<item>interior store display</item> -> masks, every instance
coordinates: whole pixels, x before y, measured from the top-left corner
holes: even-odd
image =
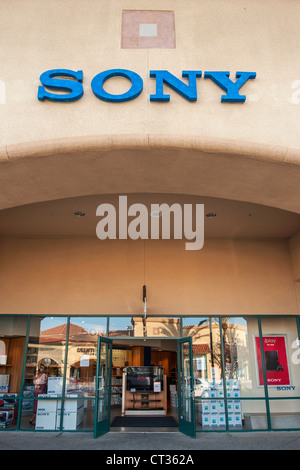
[[[155,367],[151,366],[147,367],[145,366],[143,367],[127,367],[127,374],[126,389],[134,391],[163,391],[163,367]]]
[[[17,420],[18,409],[18,405],[17,394],[9,393],[5,394],[0,394],[0,429],[5,429],[10,427],[16,424]]]
[[[167,401],[166,378],[163,367],[159,366],[160,367],[143,366],[145,367],[127,367],[126,372],[126,377],[123,383],[123,393],[125,398],[124,403],[125,408],[122,412],[126,415],[163,415],[167,414]]]
[[[62,403],[60,397],[56,394],[49,393],[39,395],[39,398],[37,408],[36,422],[35,429],[40,430],[55,430],[60,429],[61,416],[62,410]],[[75,393],[66,393],[64,403],[62,429],[65,430],[76,430],[83,423],[84,405],[84,394],[79,392]]]

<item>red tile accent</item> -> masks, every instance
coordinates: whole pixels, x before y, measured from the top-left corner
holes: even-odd
[[[148,11],[144,10],[140,11],[136,10],[124,10],[122,14],[122,33],[121,48],[176,48],[175,37],[175,25],[174,12],[170,11]],[[157,37],[139,37],[139,24],[148,24],[146,23],[157,24]]]

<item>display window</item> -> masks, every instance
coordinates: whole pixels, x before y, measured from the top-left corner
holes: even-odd
[[[63,393],[64,381],[64,372],[65,350],[67,335],[67,317],[46,317],[32,316],[30,320],[30,326],[26,356],[23,390],[22,410],[21,421],[21,429],[43,430],[55,428],[54,419],[54,414]],[[53,420],[50,426],[50,418]],[[47,416],[50,417],[47,422]]]
[[[22,368],[28,320],[27,317],[9,316],[1,316],[0,319],[0,430],[9,430],[16,429],[17,425],[17,420],[20,403],[19,399],[20,395],[22,378]]]
[[[75,430],[79,428],[82,430],[93,430],[94,422],[95,379],[96,375],[97,357],[97,342],[99,336],[105,337],[107,329],[107,318],[83,317],[71,317],[70,319],[66,373],[65,397],[63,407],[62,430]]]
[[[111,426],[127,413],[156,411],[173,420],[173,426],[179,426],[178,411],[182,411],[187,427],[194,419],[197,432],[233,430],[238,431],[284,429],[300,429],[300,377],[299,316],[185,316],[181,317],[105,316],[32,316],[2,315],[0,319],[0,430],[63,431],[93,431],[95,424],[95,401],[101,409],[101,398],[96,392],[97,370],[106,380],[105,392],[107,412],[111,420]],[[127,371],[133,373],[143,367],[142,391],[139,380],[127,387]],[[110,366],[99,348],[102,339],[110,344],[111,355]],[[153,380],[151,374],[152,369],[162,371],[163,380]],[[153,387],[149,391],[145,385]]]
[[[145,318],[141,316],[136,316],[132,317],[109,317],[109,336],[112,337],[116,336],[121,337],[181,337],[181,319],[178,317],[149,317]]]

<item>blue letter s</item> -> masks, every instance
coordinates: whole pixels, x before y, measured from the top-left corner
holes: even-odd
[[[43,86],[39,86],[38,91],[38,98],[41,102],[47,99],[51,101],[66,102],[70,102],[78,100],[83,96],[83,88],[82,84],[83,78],[83,71],[78,71],[76,72],[71,70],[65,69],[55,69],[44,72],[40,77],[40,80]],[[69,93],[63,94],[57,94],[46,91],[44,87],[54,90],[65,91]],[[76,80],[57,79],[53,77],[70,77]]]

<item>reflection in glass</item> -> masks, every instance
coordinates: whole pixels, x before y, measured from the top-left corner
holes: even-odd
[[[26,362],[23,393],[21,429],[55,430],[57,425],[56,420],[56,414],[58,403],[57,397],[61,397],[64,385],[63,380],[64,368],[65,350],[67,327],[67,318],[43,317],[31,317],[30,325],[28,346],[26,354]]]
[[[68,348],[68,355],[66,376],[70,389],[66,391],[64,406],[64,410],[65,414],[63,424],[63,429],[93,429],[94,421],[94,407],[96,366],[97,354],[97,342],[99,336],[106,336],[106,329],[107,321],[106,317],[97,318],[93,317],[71,317],[70,322]],[[78,414],[77,418],[73,417],[73,422],[67,423],[69,419],[68,410],[72,410]]]
[[[179,354],[180,362],[179,367],[180,375],[179,379],[181,383],[181,397],[179,405],[180,407],[180,418],[187,422],[191,423],[192,419],[192,398],[191,391],[192,393],[191,382],[191,371],[190,354],[190,350],[189,343],[184,342],[179,345],[180,349]]]
[[[142,318],[136,317],[109,317],[109,336],[128,337],[139,336],[143,336],[143,327]],[[141,323],[141,333],[140,335],[139,327],[137,332],[135,322],[137,322],[137,324]]]
[[[186,318],[183,318],[183,336],[185,337],[192,336],[194,381],[195,397],[208,397],[212,388],[213,388],[217,382],[219,384],[222,378],[222,362],[220,342],[220,329],[218,319],[202,317],[190,317]]]
[[[23,363],[27,324],[27,317],[1,316],[0,319],[0,430],[11,430],[16,429],[19,403],[18,399],[21,387],[22,367]]]
[[[300,396],[300,380],[299,371],[300,357],[296,318],[292,317],[265,317],[261,319],[262,327],[262,338],[266,371],[266,377],[268,388],[268,395],[271,397],[276,397],[280,398],[285,397]],[[260,383],[263,382],[262,363],[262,356],[258,353],[258,370]],[[278,408],[280,412],[280,401],[277,402]],[[273,402],[273,410],[275,406]]]
[[[181,318],[163,317],[148,317],[146,320],[146,329],[148,337],[181,337]]]
[[[109,317],[109,336],[128,337],[181,337],[181,318],[161,317],[147,317],[147,318],[135,316],[136,317]]]

